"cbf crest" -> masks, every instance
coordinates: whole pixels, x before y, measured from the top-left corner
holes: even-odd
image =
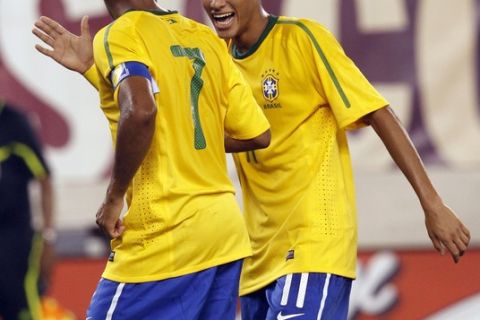
[[[279,94],[279,73],[277,72],[273,69],[269,69],[263,74],[262,75],[262,89],[263,95],[265,99],[271,102],[278,98]]]

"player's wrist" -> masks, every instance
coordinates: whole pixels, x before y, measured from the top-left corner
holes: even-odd
[[[444,203],[440,196],[438,194],[434,193],[430,195],[425,197],[421,197],[420,200],[421,205],[423,209],[426,214],[439,211],[443,206],[444,208]]]
[[[54,244],[58,237],[58,233],[57,232],[54,228],[50,227],[46,228],[44,228],[41,233],[42,238],[44,242],[48,244]]]
[[[110,182],[107,188],[106,193],[105,202],[108,203],[112,203],[123,202],[128,187],[129,186],[124,183],[119,183],[118,179],[114,177],[112,177]]]

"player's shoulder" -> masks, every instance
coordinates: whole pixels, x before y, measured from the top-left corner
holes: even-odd
[[[225,59],[231,59],[227,49],[227,43],[223,39],[219,38],[212,28],[202,23],[200,23],[189,18],[181,16],[181,20],[179,24],[181,24],[181,29],[178,34],[187,42],[191,42],[198,46],[202,51],[206,50],[212,54],[216,56],[221,56]]]
[[[287,26],[292,26],[294,31],[297,28],[293,28],[296,27],[302,29],[311,29],[316,31],[329,32],[330,32],[324,25],[317,21],[312,19],[306,18],[302,18],[286,16],[279,16],[277,20],[277,24]]]
[[[287,33],[287,36],[291,37],[295,37],[306,40],[321,39],[325,40],[328,39],[335,39],[335,38],[331,31],[327,27],[315,20],[306,18],[289,17],[283,16],[279,16],[276,25],[282,29],[282,32]]]
[[[26,115],[14,107],[7,104],[4,105],[4,106],[0,108],[0,118],[1,120],[9,123],[10,124],[15,124],[15,126],[21,125],[24,126],[29,126],[29,122]]]
[[[115,34],[126,34],[134,32],[138,28],[144,24],[148,22],[148,16],[152,14],[152,13],[148,11],[138,10],[132,10],[128,11],[113,21],[102,28],[96,33],[95,38],[98,39],[102,39],[106,36],[110,37]]]
[[[128,12],[124,14],[110,23],[103,27],[96,33],[95,38],[103,38],[107,33],[107,35],[113,31],[111,30],[117,31],[121,31],[125,32],[125,31],[134,27],[138,20],[142,12],[136,11],[131,11],[133,12]]]
[[[224,41],[219,38],[216,34],[211,28],[204,24],[183,16],[180,16],[181,20],[182,23],[186,32],[190,32],[198,38],[203,38],[207,39],[212,42],[217,43],[224,43]]]
[[[114,21],[98,30],[93,39],[93,41],[94,49],[99,46],[99,45],[103,47],[105,41],[107,37],[109,32],[112,27],[116,22],[117,21]]]
[[[9,139],[14,135],[15,139],[26,140],[25,137],[29,135],[28,133],[32,131],[32,126],[30,120],[26,114],[16,109],[16,107],[6,104],[1,108],[0,113],[0,140],[4,142]]]
[[[103,52],[105,49],[106,44],[112,41],[116,41],[121,43],[123,41],[129,41],[128,38],[134,38],[137,26],[136,25],[140,19],[142,12],[140,11],[132,11],[124,14],[102,28],[96,33],[94,37],[93,42],[94,51]]]

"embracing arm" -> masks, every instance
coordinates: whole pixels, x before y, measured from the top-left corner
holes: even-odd
[[[467,248],[470,239],[470,235],[468,230],[449,207],[445,205],[430,180],[423,164],[414,146],[405,130],[391,108],[387,106],[372,113],[364,117],[364,121],[372,126],[388,150],[392,158],[410,183],[419,199],[425,215],[426,226],[428,234],[436,250],[444,254],[446,247],[456,263],[460,258],[464,253]]]
[[[259,149],[263,149],[268,147],[270,143],[271,137],[270,129],[269,129],[257,137],[247,140],[240,140],[234,139],[226,135],[224,139],[225,148],[226,152],[241,152]]]
[[[149,82],[146,78],[139,76],[132,76],[122,81],[119,86],[118,98],[120,110],[120,119],[118,125],[118,129],[115,149],[113,169],[105,200],[102,206],[97,213],[97,223],[102,230],[112,238],[120,237],[124,229],[120,217],[124,196],[136,172],[143,161],[149,150],[155,130],[156,106]]]

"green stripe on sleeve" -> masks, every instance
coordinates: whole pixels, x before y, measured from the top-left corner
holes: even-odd
[[[22,158],[25,162],[27,166],[32,173],[36,178],[41,178],[46,176],[46,170],[45,168],[33,150],[26,145],[19,143],[15,143],[12,147],[12,153]]]
[[[10,153],[10,148],[6,146],[2,147],[0,147],[0,163],[6,160],[10,156],[11,152]]]
[[[336,75],[322,49],[314,35],[306,25],[299,21],[284,20],[280,20],[276,23],[280,24],[284,24],[295,25],[299,27],[304,31],[305,31],[308,36],[312,42],[324,65],[327,70],[329,75],[333,82],[346,108],[350,108],[351,104],[344,91]]]
[[[110,69],[113,69],[114,65],[113,63],[113,59],[108,40],[109,35],[111,27],[113,26],[113,22],[106,27],[104,35],[104,45],[108,61]]]

